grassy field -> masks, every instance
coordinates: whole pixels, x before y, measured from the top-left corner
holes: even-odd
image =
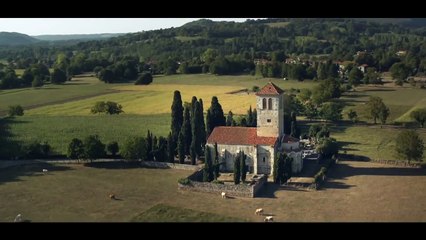
[[[426,221],[425,208],[426,210],[426,177],[424,169],[401,168],[365,162],[340,162],[330,173],[324,188],[318,191],[284,191],[274,184],[269,184],[259,198],[235,198],[223,199],[218,195],[207,193],[180,191],[177,187],[177,179],[188,175],[188,171],[169,169],[120,168],[96,168],[77,165],[32,165],[0,169],[0,221],[9,222],[20,212],[26,220],[36,221],[130,221],[138,218],[142,221],[164,221],[169,220],[178,221],[183,219],[187,221],[234,221],[238,220],[245,221],[262,222],[264,217],[255,215],[254,210],[263,207],[265,214],[274,216],[275,221],[284,222],[319,221]],[[119,200],[112,200],[107,196],[113,192]],[[49,173],[45,175],[41,173],[41,168],[49,168]]]
[[[98,134],[103,142],[118,141],[120,145],[129,136],[134,135],[145,136],[148,129],[158,136],[166,136],[170,128],[170,110],[174,90],[180,90],[184,101],[190,102],[193,95],[204,100],[204,109],[208,109],[212,96],[217,96],[226,114],[230,109],[236,114],[245,114],[250,105],[255,107],[255,97],[253,93],[229,94],[233,91],[247,88],[251,89],[252,85],[262,86],[272,79],[258,79],[253,76],[218,76],[207,74],[198,75],[187,75],[157,76],[152,84],[145,86],[137,86],[130,83],[107,85],[92,77],[77,78],[69,83],[57,86],[47,86],[40,89],[29,89],[9,90],[0,92],[0,99],[5,99],[0,103],[4,106],[11,104],[21,104],[25,107],[34,107],[25,111],[24,117],[18,117],[9,122],[12,139],[21,142],[28,143],[34,140],[47,141],[53,148],[55,152],[64,154],[68,144],[73,137],[82,138],[90,134]],[[118,116],[93,115],[89,111],[96,101],[108,101],[119,102],[123,107],[124,113]],[[285,89],[294,88],[311,88],[317,84],[313,82],[284,81],[275,79],[273,81]]]
[[[362,156],[366,156],[372,159],[378,159],[397,160],[395,149],[395,141],[397,136],[402,130],[401,128],[397,128],[385,126],[381,129],[380,125],[374,126],[372,125],[368,126],[366,125],[360,126],[337,125],[333,127],[331,135],[339,141],[342,147],[340,152]],[[426,143],[426,129],[417,129],[416,131],[419,133],[425,143]],[[423,156],[423,161],[426,161],[426,155]]]
[[[13,105],[20,105],[24,107],[24,109],[29,109],[51,104],[59,104],[76,100],[114,92],[111,87],[119,85],[109,85],[103,83],[94,77],[79,77],[73,79],[73,80],[62,85],[53,85],[49,84],[39,88],[27,88],[7,90],[0,90],[0,116],[6,114],[8,106]]]
[[[29,110],[26,114],[31,115],[35,114],[50,115],[89,115],[91,106],[97,101],[111,100],[122,104],[126,113],[135,114],[146,114],[169,113],[174,90],[180,90],[184,101],[190,101],[193,95],[203,98],[206,110],[210,104],[211,97],[216,95],[226,112],[231,110],[235,113],[245,113],[250,105],[254,106],[255,102],[253,95],[235,94],[226,94],[229,92],[246,88],[250,89],[255,85],[261,87],[271,80],[284,89],[295,88],[311,88],[317,84],[310,81],[301,82],[293,81],[284,81],[277,79],[260,78],[248,75],[230,76],[217,76],[209,74],[197,74],[193,75],[155,76],[153,84],[146,86],[136,86],[131,83],[113,84],[104,84],[96,78],[89,75],[77,76],[72,81],[62,85],[47,85],[38,89],[28,88],[8,90],[0,90],[0,115],[6,114],[8,106],[18,104]]]
[[[14,104],[21,104],[30,109],[25,111],[25,116],[17,118],[15,123],[11,123],[10,129],[14,140],[26,142],[36,139],[49,142],[58,153],[65,153],[68,142],[74,137],[82,138],[90,134],[98,134],[104,142],[115,141],[122,143],[128,135],[138,135],[145,136],[147,129],[151,130],[157,135],[166,136],[169,130],[170,122],[170,109],[174,90],[180,90],[184,101],[189,102],[194,95],[203,99],[205,111],[209,107],[212,96],[217,96],[226,114],[230,110],[237,114],[245,114],[250,105],[255,107],[255,97],[253,93],[246,93],[230,94],[230,92],[243,89],[250,89],[255,85],[261,87],[271,79],[247,75],[229,76],[219,76],[208,74],[197,74],[193,75],[185,75],[155,76],[153,83],[147,86],[137,86],[130,83],[116,84],[104,84],[95,78],[88,76],[79,77],[64,85],[52,86],[46,86],[40,89],[24,89],[0,91],[0,112],[5,110],[7,105]],[[351,108],[357,111],[360,120],[371,124],[364,111],[369,96],[380,96],[389,108],[391,113],[388,122],[410,122],[409,113],[416,108],[426,107],[426,93],[424,89],[412,88],[408,86],[397,87],[392,83],[387,83],[383,86],[363,86],[356,88],[356,91],[345,93],[340,100],[346,104],[343,116],[347,119],[346,112]],[[375,158],[394,159],[394,140],[400,129],[386,127],[382,129],[363,124],[359,125],[344,124],[335,128],[332,135],[344,143],[344,149],[349,153]],[[91,115],[90,109],[96,101],[117,101],[121,104],[125,113],[119,116]],[[301,82],[272,79],[273,82],[285,90],[292,88],[313,88],[317,83],[310,81]],[[426,135],[423,131],[419,131],[424,139]]]
[[[403,128],[392,126],[385,126],[381,129],[380,124],[376,126],[371,125],[372,121],[366,112],[366,103],[370,96],[377,96],[383,99],[383,101],[390,110],[390,115],[387,121],[389,123],[404,123],[413,122],[409,115],[414,109],[421,108],[426,108],[426,93],[425,89],[413,88],[407,86],[401,87],[396,86],[392,83],[388,83],[383,86],[375,86],[359,87],[353,92],[346,93],[340,100],[346,104],[343,113],[344,118],[348,119],[346,114],[349,109],[354,109],[358,114],[359,120],[369,124],[344,124],[333,127],[332,135],[344,146],[342,150],[348,153],[362,156],[366,156],[373,159],[397,159],[395,152],[395,140],[398,134]],[[424,141],[426,143],[426,133],[425,129],[416,129]],[[426,162],[426,154],[422,159]]]
[[[347,104],[345,111],[351,108],[355,110],[362,121],[367,121],[371,122],[371,120],[367,118],[365,111],[365,104],[368,100],[370,96],[377,96],[383,99],[383,102],[390,108],[390,115],[387,122],[408,122],[412,121],[409,117],[409,113],[416,108],[426,108],[426,90],[417,88],[405,87],[396,87],[389,84],[386,86],[378,86],[358,87],[355,92],[351,92],[344,95],[341,99]]]
[[[102,142],[107,143],[113,141],[117,141],[120,145],[130,136],[146,136],[148,130],[159,136],[166,136],[170,130],[171,114],[147,115],[136,115],[122,114],[124,115],[108,116],[104,115],[96,116],[24,116],[13,119],[5,120],[0,120],[4,124],[6,120],[9,127],[8,132],[12,133],[12,139],[21,142],[28,143],[35,140],[46,141],[52,146],[52,151],[66,155],[67,147],[73,138],[78,138],[82,139],[87,136],[93,134],[99,135]]]

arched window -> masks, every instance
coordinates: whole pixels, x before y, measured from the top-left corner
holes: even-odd
[[[272,100],[270,97],[268,100],[268,110],[272,110]]]
[[[263,98],[262,103],[262,109],[266,109],[267,108],[266,105],[266,98]]]

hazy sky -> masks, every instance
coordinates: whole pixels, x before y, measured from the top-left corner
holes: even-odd
[[[0,18],[0,32],[17,32],[32,35],[57,34],[79,34],[102,33],[119,33],[136,32],[144,30],[150,30],[163,28],[178,27],[188,22],[200,19],[198,18]],[[244,22],[247,18],[211,18],[215,21],[229,21]]]

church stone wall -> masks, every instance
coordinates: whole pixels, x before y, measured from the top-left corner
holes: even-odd
[[[217,146],[219,155],[220,157],[220,161],[225,161],[225,165],[222,165],[221,171],[227,171],[232,172],[234,168],[234,164],[235,158],[237,154],[240,150],[244,151],[245,155],[247,156],[246,161],[246,165],[248,165],[248,169],[250,173],[253,173],[254,167],[254,160],[253,160],[256,155],[256,147],[253,145],[228,145],[218,144]],[[208,144],[208,145],[214,149],[214,145],[212,144]]]

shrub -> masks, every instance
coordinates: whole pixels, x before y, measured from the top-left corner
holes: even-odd
[[[212,183],[218,184],[222,184],[223,186],[224,182],[223,181],[215,180],[213,180]]]
[[[179,184],[185,185],[189,185],[190,184],[190,180],[187,178],[180,178],[178,181]]]
[[[26,157],[30,159],[40,158],[44,158],[47,157],[50,152],[51,148],[49,144],[46,142],[45,141],[42,145],[39,141],[34,141],[29,144],[30,145],[25,146],[24,151]]]
[[[153,79],[152,75],[150,74],[152,73],[144,73],[135,81],[135,85],[147,85],[151,83],[152,83]]]
[[[13,106],[9,106],[9,108],[8,115],[11,116],[23,116],[24,114],[24,108],[23,110],[22,106],[18,105],[11,105]]]

